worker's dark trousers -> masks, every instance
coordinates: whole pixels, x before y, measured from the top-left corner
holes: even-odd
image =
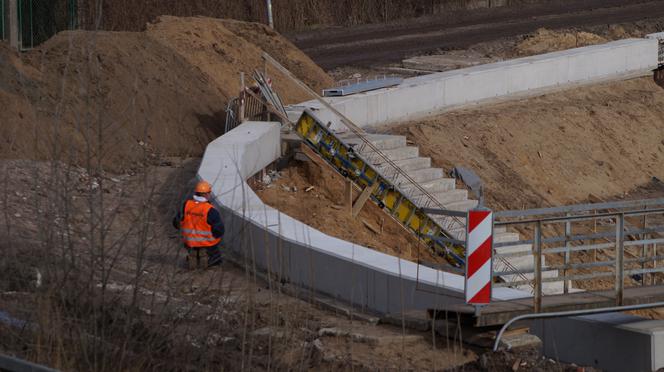
[[[223,260],[221,256],[220,247],[221,243],[217,244],[217,245],[209,247],[194,248],[184,247],[186,248],[190,251],[196,249],[205,249],[208,256],[208,265],[210,266],[217,265],[221,264]]]

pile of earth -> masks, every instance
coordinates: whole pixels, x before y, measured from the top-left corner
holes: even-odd
[[[580,32],[566,31],[558,32],[542,28],[527,36],[515,46],[515,50],[518,55],[533,55],[556,51],[564,50],[591,45],[599,44],[608,42],[607,38],[588,32]]]
[[[450,112],[424,120],[383,128],[391,133],[404,135],[419,146],[422,155],[431,157],[436,166],[450,169],[455,166],[463,166],[474,170],[483,181],[488,205],[496,209],[523,209],[585,202],[592,197],[608,200],[648,183],[653,178],[664,179],[664,169],[661,164],[664,157],[664,90],[649,78],[639,78],[630,80],[606,83],[519,100]]]
[[[198,17],[192,18],[161,17],[144,32],[106,32],[72,31],[60,33],[36,49],[20,54],[13,52],[6,43],[0,43],[0,106],[1,137],[0,158],[59,160],[80,164],[96,164],[108,170],[128,171],[149,160],[157,161],[162,156],[200,156],[208,142],[222,132],[228,100],[239,94],[241,71],[249,77],[255,69],[263,69],[262,53],[267,52],[315,90],[332,84],[331,78],[285,38],[261,24]],[[310,98],[301,89],[274,71],[268,70],[275,87],[285,102],[292,103]]]
[[[386,253],[412,261],[439,264],[445,263],[444,259],[436,254],[413,234],[409,232],[398,222],[372,202],[367,202],[357,217],[352,217],[345,193],[345,179],[330,167],[309,161],[305,162],[293,161],[287,168],[283,169],[271,183],[267,184],[260,183],[254,186],[258,196],[268,205],[329,235]],[[354,200],[360,195],[356,189],[353,193]]]

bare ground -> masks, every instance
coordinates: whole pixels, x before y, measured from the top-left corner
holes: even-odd
[[[0,351],[65,370],[216,370],[220,369],[281,370],[426,370],[451,368],[476,359],[476,354],[457,342],[443,340],[431,333],[412,332],[399,327],[380,325],[352,315],[320,308],[310,292],[300,292],[301,300],[292,296],[298,290],[253,273],[250,266],[226,262],[220,267],[194,273],[183,268],[183,249],[170,221],[184,193],[191,188],[198,160],[163,159],[165,165],[148,167],[134,174],[92,173],[85,169],[57,163],[22,160],[0,162],[3,193],[1,200],[0,237],[3,258],[0,262]]]
[[[497,209],[517,209],[559,205],[583,201],[591,194],[601,198],[607,198],[626,192],[650,181],[653,176],[664,180],[664,169],[661,165],[664,155],[664,90],[647,77],[625,81],[606,83],[509,102],[449,112],[432,118],[381,129],[388,132],[405,135],[419,146],[424,155],[431,156],[435,164],[449,170],[456,165],[468,167],[477,172],[485,184],[488,204]]]
[[[258,184],[255,188],[259,197],[267,204],[290,216],[332,236],[389,254],[401,257],[408,260],[442,264],[444,259],[436,255],[424,244],[371,201],[367,202],[358,216],[353,219],[345,195],[345,180],[330,167],[324,167],[310,161],[306,162],[293,161],[290,166],[280,172],[280,177],[269,185]],[[355,200],[359,195],[359,190],[354,190],[353,195]]]

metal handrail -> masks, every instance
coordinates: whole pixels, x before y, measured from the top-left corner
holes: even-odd
[[[264,60],[272,65],[288,77],[338,117],[343,124],[362,142],[363,146],[366,146],[386,164],[396,172],[395,179],[400,176],[407,181],[416,189],[420,192],[421,195],[427,198],[429,203],[426,205],[419,205],[419,207],[426,207],[435,206],[441,209],[445,209],[445,206],[432,195],[402,169],[378,148],[365,137],[365,132],[344,115],[336,109],[295,76],[287,69],[272,57],[268,54],[264,52],[262,56]],[[448,232],[452,224],[451,222],[445,226],[440,226],[449,238],[452,234]],[[458,217],[449,217],[461,226],[466,226]],[[441,225],[438,221],[434,221],[438,224]]]
[[[664,205],[664,198],[658,198],[654,199],[649,199],[613,202],[595,203],[579,204],[556,207],[530,209],[528,210],[518,210],[498,211],[494,212],[494,219],[505,218],[513,218],[540,215],[556,214],[578,212],[590,212],[599,210],[614,209],[621,209],[633,207],[645,207],[653,205]],[[501,222],[501,224],[505,224],[505,222]]]
[[[493,272],[493,278],[508,275],[533,275],[533,279],[514,281],[507,283],[494,283],[496,287],[518,286],[534,283],[536,290],[534,300],[536,312],[541,312],[542,284],[552,282],[564,282],[564,293],[568,293],[568,284],[573,280],[577,281],[607,277],[615,277],[615,298],[617,304],[622,304],[626,278],[634,275],[657,274],[664,273],[664,267],[658,265],[659,260],[664,259],[663,255],[657,255],[656,245],[664,243],[664,238],[648,236],[664,232],[664,226],[647,226],[647,216],[664,216],[664,208],[660,207],[664,199],[644,200],[571,206],[525,211],[517,211],[520,216],[544,215],[572,211],[581,212],[616,209],[616,207],[627,208],[650,206],[657,208],[615,211],[588,215],[546,216],[523,220],[496,222],[496,226],[519,225],[535,225],[535,231],[532,239],[496,244],[495,248],[499,248],[529,244],[534,244],[532,253],[527,251],[503,253],[496,253],[495,257],[502,258],[534,255],[533,267],[516,270],[511,269]],[[575,252],[589,252],[614,248],[616,258],[597,262],[572,263],[570,253]],[[612,223],[608,227],[612,230],[599,233],[582,233],[575,235],[571,233],[572,222],[589,222],[593,220],[608,220]],[[556,224],[565,223],[565,235],[546,238],[542,236],[542,223]],[[560,254],[565,253],[563,264],[544,266],[540,257],[545,254]],[[571,276],[568,270],[578,270],[604,267],[614,270],[593,271],[589,274],[577,273]],[[643,217],[643,226],[638,228],[626,221],[627,217]],[[562,271],[562,275],[542,279],[542,272]],[[543,244],[565,242],[564,246],[543,249]],[[643,246],[641,254],[626,250],[629,247]],[[572,246],[570,243],[588,240],[590,244]],[[595,244],[596,239],[611,239],[608,243]],[[647,246],[652,246],[652,256],[648,256]],[[645,286],[646,279],[644,275],[639,279]],[[515,217],[513,212],[509,217]]]

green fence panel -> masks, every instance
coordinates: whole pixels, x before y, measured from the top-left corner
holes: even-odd
[[[77,7],[77,0],[18,0],[19,20],[19,28],[21,35],[21,45],[23,50],[32,48],[44,42],[57,33],[64,30],[74,29],[78,26]]]
[[[7,39],[7,35],[6,24],[7,11],[5,8],[5,0],[0,0],[0,40],[5,40]]]

